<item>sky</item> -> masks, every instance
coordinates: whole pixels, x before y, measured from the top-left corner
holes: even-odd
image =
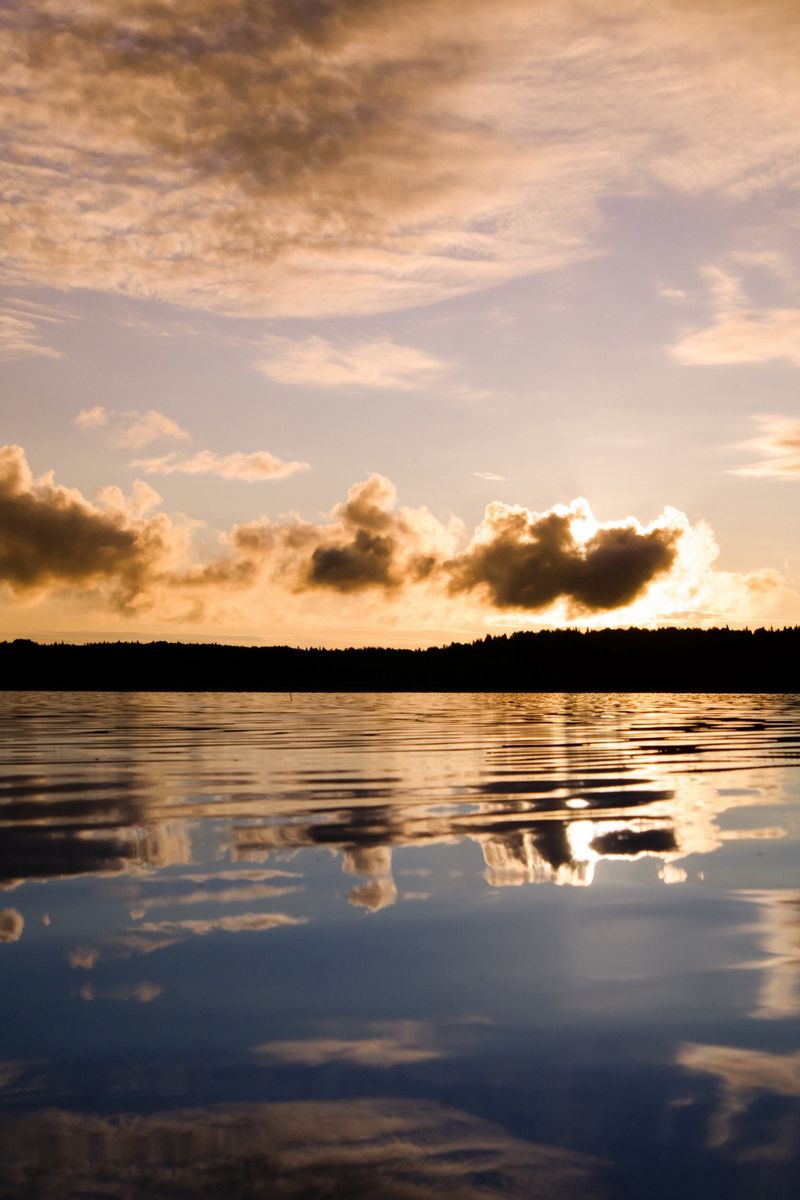
[[[3,0],[0,4],[0,404],[0,637],[190,639],[309,645],[425,645],[545,626],[800,624],[800,252],[800,73],[800,10],[794,0],[248,0]]]

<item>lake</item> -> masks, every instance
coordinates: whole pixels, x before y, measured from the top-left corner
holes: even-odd
[[[197,1197],[582,1198],[795,1198],[800,1176],[800,698],[783,696],[510,694],[132,694],[0,692],[0,1190],[3,1197]]]

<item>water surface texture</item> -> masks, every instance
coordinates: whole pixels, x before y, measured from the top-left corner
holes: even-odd
[[[797,697],[572,695],[258,695],[0,693],[0,1195],[11,1197],[425,1197],[793,1198],[797,1195],[800,1142],[800,708]]]

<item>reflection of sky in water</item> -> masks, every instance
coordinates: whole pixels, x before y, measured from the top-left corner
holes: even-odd
[[[49,1145],[43,1195],[91,1190],[93,1154],[106,1162],[108,1195],[145,1194],[215,1195],[217,1172],[231,1195],[673,1196],[749,1195],[782,1198],[800,1162],[800,895],[799,891],[800,709],[792,699],[761,697],[575,696],[246,696],[0,695],[0,963],[0,1097],[8,1194],[28,1196]]]

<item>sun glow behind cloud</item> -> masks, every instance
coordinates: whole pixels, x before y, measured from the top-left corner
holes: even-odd
[[[20,447],[5,447],[0,454],[0,511],[7,534],[0,562],[0,583],[18,600],[38,603],[52,595],[71,597],[90,618],[109,609],[131,625],[154,619],[185,623],[201,632],[235,621],[253,627],[262,613],[285,611],[291,599],[294,636],[303,637],[304,621],[368,627],[384,618],[384,637],[390,640],[392,623],[424,637],[424,629],[454,623],[478,630],[497,613],[561,622],[665,619],[689,607],[747,611],[747,603],[780,594],[780,579],[764,572],[744,576],[713,570],[717,549],[710,530],[670,508],[647,526],[632,517],[610,522],[598,522],[583,498],[540,514],[496,501],[488,505],[484,520],[469,537],[459,521],[442,522],[427,509],[398,506],[393,483],[378,475],[355,485],[326,521],[316,524],[294,517],[250,520],[219,535],[217,549],[202,553],[192,542],[198,523],[155,512],[162,500],[148,484],[138,483],[128,498],[117,488],[104,489],[97,504],[55,482],[51,473],[34,480]]]

